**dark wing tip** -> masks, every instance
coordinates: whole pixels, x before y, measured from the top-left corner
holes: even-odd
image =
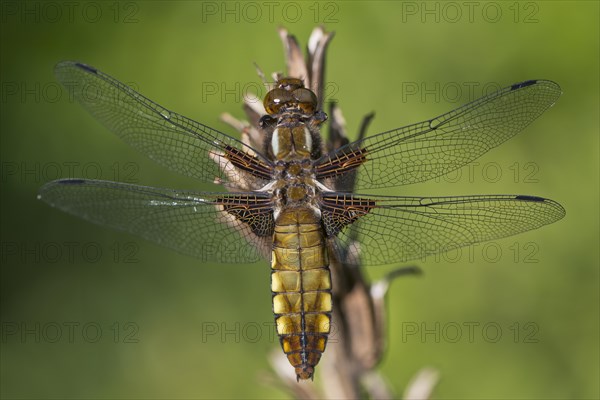
[[[83,184],[86,182],[84,179],[60,179],[60,180],[53,181],[60,184],[70,185]]]
[[[561,87],[555,82],[550,80],[538,79],[529,80],[522,82],[513,84],[511,87],[511,91],[513,90],[517,90],[528,87],[534,85],[538,85],[547,87],[553,89],[560,94],[562,91]]]
[[[86,180],[85,179],[73,178],[62,178],[64,179],[59,179],[48,182],[41,187],[43,188],[52,186],[63,185],[72,185],[85,184]]]
[[[526,195],[517,195],[515,198],[518,200],[532,201],[537,202],[542,202],[546,201],[546,199],[541,197]]]
[[[74,68],[72,67],[78,68],[90,73],[97,74],[98,72],[99,71],[95,68],[89,65],[80,62],[72,61],[65,61],[58,63],[55,67],[55,71],[58,71],[62,69],[69,68]]]
[[[98,70],[93,67],[83,63],[75,62],[74,65],[80,68],[92,73],[97,74]]]
[[[551,207],[554,211],[556,217],[554,221],[561,219],[566,215],[566,211],[562,205],[557,202],[553,200],[536,196],[526,195],[517,195],[514,200],[520,200],[524,201],[531,202],[543,203]]]
[[[86,179],[59,179],[52,181],[48,182],[41,186],[38,191],[37,198],[39,200],[43,200],[47,202],[46,194],[51,193],[52,189],[62,185],[82,185],[86,183]]]
[[[515,90],[530,86],[535,84],[539,81],[537,80],[529,80],[522,82],[513,84],[511,87],[511,90]]]

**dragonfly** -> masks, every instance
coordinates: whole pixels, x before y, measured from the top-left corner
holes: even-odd
[[[280,344],[299,380],[312,379],[330,333],[332,310],[332,281],[329,266],[336,259],[362,266],[393,264],[534,229],[561,219],[566,214],[562,206],[553,200],[529,195],[483,195],[432,197],[387,196],[361,193],[365,190],[395,187],[426,181],[458,169],[517,134],[556,102],[561,93],[559,85],[549,80],[531,80],[509,86],[435,118],[371,136],[327,151],[319,131],[328,116],[318,108],[318,97],[297,78],[280,78],[264,98],[264,114],[259,122],[263,138],[261,148],[254,148],[231,136],[162,107],[117,80],[91,66],[71,61],[56,65],[55,76],[92,115],[131,146],[170,169],[199,180],[222,185],[224,191],[185,191],[90,179],[59,179],[41,186],[38,197],[49,205],[92,222],[119,229],[206,261],[247,264],[265,260],[270,262],[273,313]]]

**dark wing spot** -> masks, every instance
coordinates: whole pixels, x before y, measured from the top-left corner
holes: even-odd
[[[91,73],[96,74],[97,74],[98,71],[94,68],[88,65],[81,63],[75,63],[75,65]]]
[[[519,89],[536,84],[539,81],[537,80],[529,80],[519,83],[517,83],[511,86],[511,90],[515,90]]]
[[[63,179],[59,181],[62,184],[73,185],[84,184],[85,182],[85,180],[81,179]]]
[[[539,202],[544,202],[546,199],[539,197],[535,196],[523,195],[519,195],[514,198],[517,200],[521,200]]]

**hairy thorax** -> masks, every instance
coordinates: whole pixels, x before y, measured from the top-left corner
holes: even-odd
[[[272,132],[269,143],[269,150],[275,160],[273,187],[273,195],[277,209],[284,207],[307,207],[318,210],[315,202],[319,184],[316,179],[313,164],[314,158],[320,155],[320,141],[316,137],[311,119],[299,113],[286,113],[281,116]]]

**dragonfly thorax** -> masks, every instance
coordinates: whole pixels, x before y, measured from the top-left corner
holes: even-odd
[[[273,154],[277,160],[282,160],[305,159],[309,158],[313,149],[313,144],[312,135],[308,128],[302,123],[291,125],[292,126],[287,125],[279,126],[274,130],[271,139],[271,149]]]

